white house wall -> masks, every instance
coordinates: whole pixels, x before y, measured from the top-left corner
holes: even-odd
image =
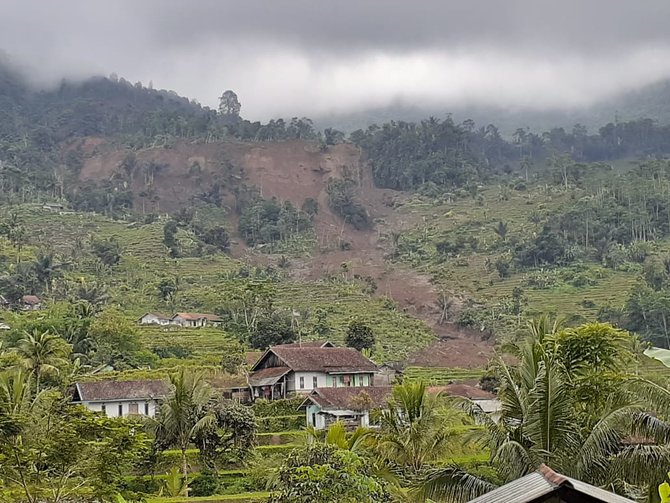
[[[315,376],[317,379],[317,387],[323,388],[324,387],[332,387],[332,385],[328,385],[327,381],[328,375],[322,372],[291,372],[288,377],[287,382],[287,391],[292,392],[294,391],[299,393],[306,392],[310,392],[314,389],[313,382]],[[300,377],[304,378],[304,387],[300,388]]]
[[[310,392],[314,389],[313,377],[317,377],[317,388],[321,388],[344,387],[345,385],[340,382],[340,377],[344,377],[344,375],[330,375],[323,372],[290,372],[287,377],[287,392],[305,393]],[[373,378],[371,373],[361,373],[359,374],[348,374],[352,387],[360,387],[371,386]],[[300,388],[300,378],[304,377],[304,387]]]
[[[81,404],[89,410],[95,412],[102,412],[102,406],[105,405],[105,415],[111,418],[120,416],[119,411],[119,405],[122,405],[122,412],[121,416],[125,417],[130,414],[130,404],[137,404],[138,408],[138,415],[145,415],[145,408],[147,401],[149,405],[149,417],[155,417],[158,408],[155,400],[139,400],[135,401],[120,401],[98,402],[81,402]]]

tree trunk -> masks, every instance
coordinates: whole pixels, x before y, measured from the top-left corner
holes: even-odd
[[[182,470],[184,490],[184,496],[188,497],[188,488],[187,481],[188,471],[186,451],[186,447],[182,445],[181,449],[182,457]]]

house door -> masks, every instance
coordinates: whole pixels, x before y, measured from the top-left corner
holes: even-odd
[[[312,413],[311,418],[311,425],[314,427],[316,427],[316,413]]]
[[[131,415],[136,415],[139,413],[138,404],[136,403],[130,403],[128,413]]]

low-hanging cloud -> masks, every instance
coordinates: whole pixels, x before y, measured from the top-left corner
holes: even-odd
[[[276,116],[311,115],[345,112],[383,106],[396,101],[443,108],[473,105],[554,109],[581,107],[670,76],[670,34],[665,25],[670,16],[670,1],[647,0],[643,3],[625,0],[544,2],[528,0],[455,2],[440,0],[410,2],[393,0],[321,2],[294,0],[275,2],[158,0],[99,2],[76,0],[45,2],[34,0],[5,0],[0,18],[0,45],[36,82],[44,85],[64,77],[75,78],[115,72],[131,80],[171,89],[214,107],[222,90],[230,87],[239,93],[246,118],[265,119]]]

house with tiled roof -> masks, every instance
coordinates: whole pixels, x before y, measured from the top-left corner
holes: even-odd
[[[278,399],[297,394],[306,394],[317,388],[369,387],[373,385],[374,375],[377,371],[377,366],[354,348],[336,348],[329,344],[311,345],[305,343],[274,346],[265,351],[252,367],[249,382],[254,398]]]
[[[93,382],[79,382],[75,384],[72,400],[72,403],[81,405],[92,411],[100,412],[109,417],[142,416],[155,417],[161,401],[165,399],[170,393],[170,386],[168,382],[163,380],[147,380],[125,381],[102,380]]]
[[[195,327],[216,326],[220,326],[223,321],[223,319],[214,314],[181,312],[175,314],[170,321],[171,324],[179,325],[183,327]]]
[[[497,422],[500,418],[502,410],[502,404],[495,394],[491,393],[476,386],[463,383],[452,383],[445,386],[438,386],[427,388],[430,393],[441,393],[445,395],[467,399],[476,405],[492,419]]]
[[[27,311],[38,310],[42,309],[42,302],[40,298],[35,295],[24,295],[21,299],[21,309]]]
[[[307,426],[311,426],[317,429],[325,429],[333,423],[339,421],[349,428],[364,427],[371,427],[369,415],[371,410],[386,408],[392,392],[392,386],[370,386],[361,388],[357,387],[318,388],[309,393],[300,406],[300,410],[305,410]]]

